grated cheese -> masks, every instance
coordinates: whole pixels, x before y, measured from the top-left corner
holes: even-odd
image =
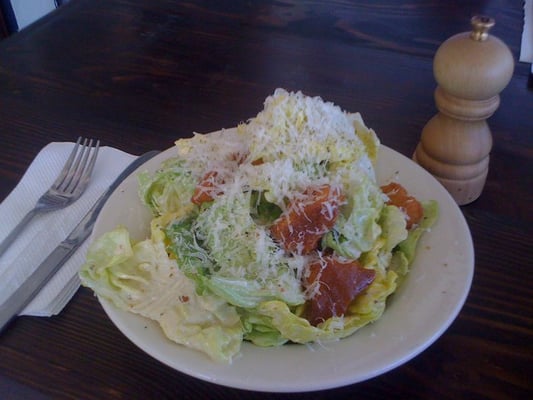
[[[264,109],[254,118],[238,126],[236,130],[225,130],[207,135],[195,134],[193,138],[177,140],[178,153],[184,160],[185,166],[198,181],[210,173],[209,193],[217,193],[210,204],[202,208],[193,226],[196,236],[213,260],[211,274],[227,279],[257,280],[277,298],[287,298],[287,293],[302,299],[301,279],[307,262],[304,256],[289,255],[272,239],[267,226],[257,224],[250,214],[250,209],[258,205],[251,204],[253,191],[261,193],[267,201],[276,205],[282,212],[309,187],[328,184],[333,188],[332,192],[350,190],[360,182],[362,174],[371,181],[375,181],[372,156],[379,143],[374,133],[365,127],[359,114],[348,114],[335,105],[318,97],[307,97],[300,92],[290,93],[281,88],[265,100]],[[322,207],[321,214],[331,219],[340,202],[332,197]],[[313,232],[327,233],[323,226],[315,226]]]

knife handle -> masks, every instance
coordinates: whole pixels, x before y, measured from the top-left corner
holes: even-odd
[[[38,268],[14,291],[4,303],[0,305],[0,333],[8,325],[10,321],[18,315],[28,304],[71,255],[75,249],[62,243],[52,252],[48,256]]]

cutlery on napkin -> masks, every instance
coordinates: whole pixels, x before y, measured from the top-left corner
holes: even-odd
[[[64,209],[36,217],[0,259],[0,304],[4,302],[28,277],[43,260],[71,231],[113,181],[136,157],[122,151],[109,147],[101,147],[98,160],[95,166],[90,184],[83,195],[78,201]],[[34,204],[38,198],[52,183],[63,166],[65,160],[72,150],[73,143],[63,143],[53,142],[44,147],[35,158],[19,183],[0,205],[0,240],[4,238]],[[85,262],[85,255],[90,242],[86,241],[80,247],[23,311],[20,315],[49,316],[58,314],[73,296],[80,284],[77,274],[80,267]]]

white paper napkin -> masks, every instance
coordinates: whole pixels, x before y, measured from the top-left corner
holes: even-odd
[[[36,216],[4,254],[0,258],[0,305],[25,280],[46,257],[71,231],[113,181],[136,156],[131,155],[116,149],[104,146],[100,148],[90,184],[81,198],[66,208]],[[22,218],[35,204],[38,199],[51,185],[58,175],[73,148],[74,143],[63,143],[53,142],[44,147],[31,164],[20,182],[0,205],[0,240],[3,240]],[[49,316],[58,314],[68,302],[79,287],[80,283],[77,275],[80,267],[84,262],[89,241],[87,240],[72,256],[61,269],[41,291],[38,295],[23,311],[20,315]]]
[[[524,0],[524,23],[521,44],[521,48],[519,61],[524,62],[533,62],[533,0]]]

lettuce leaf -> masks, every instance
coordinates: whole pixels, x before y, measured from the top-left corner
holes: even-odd
[[[139,195],[142,202],[149,207],[155,217],[167,213],[172,213],[189,204],[197,182],[190,172],[186,168],[182,159],[176,157],[164,161],[159,169],[153,174],[147,172],[143,172],[138,175],[139,187]]]
[[[269,299],[279,299],[291,304],[302,304],[304,299],[300,280],[291,266],[292,261],[274,242],[265,226],[257,225],[250,212],[251,192],[236,191],[218,196],[216,200],[200,213],[191,228],[194,233],[194,238],[189,239],[201,244],[203,253],[213,262],[204,265],[207,269],[203,281],[212,291],[232,304],[244,307],[255,307],[259,302]],[[177,253],[183,250],[175,248]]]
[[[396,288],[396,276],[395,272],[389,272],[382,281],[373,283],[364,295],[358,296],[351,306],[349,315],[342,317],[333,317],[316,326],[312,326],[309,321],[291,310],[287,304],[278,300],[269,301],[261,303],[255,310],[254,320],[248,318],[248,323],[256,322],[257,328],[251,332],[245,334],[245,338],[260,346],[269,346],[271,341],[275,345],[276,339],[280,341],[284,339],[295,343],[306,343],[339,339],[350,335],[367,324],[376,320],[381,316],[385,308],[387,298]],[[279,331],[279,336],[274,333]]]
[[[383,206],[383,202],[382,193],[374,182],[368,178],[362,178],[356,185],[355,183],[349,192],[348,203],[339,216],[333,230],[325,235],[322,241],[322,246],[331,248],[340,255],[350,259],[358,259],[362,253],[370,251],[381,234],[382,230],[379,221],[381,210]]]
[[[118,227],[97,239],[89,248],[86,262],[80,270],[80,277],[83,285],[89,287],[100,297],[107,299],[120,309],[134,313],[158,322],[166,336],[173,341],[207,353],[212,359],[223,362],[229,362],[240,350],[243,334],[243,330],[239,316],[235,309],[220,298],[207,294],[198,296],[194,283],[183,274],[178,267],[175,260],[168,258],[164,243],[160,241],[145,240],[137,243],[131,243],[127,229]]]
[[[414,260],[418,243],[423,233],[429,231],[438,219],[439,210],[437,201],[429,201],[421,202],[424,210],[424,217],[418,226],[410,230],[406,239],[400,242],[393,250],[392,256],[389,268],[397,273],[399,277],[399,284],[404,280],[409,271],[409,267]]]
[[[411,264],[415,257],[416,247],[422,234],[430,229],[434,224],[438,218],[438,203],[435,201],[428,201],[422,203],[424,211],[424,216],[422,220],[416,228],[410,230],[408,237],[398,245],[397,251],[403,252],[409,264]]]

